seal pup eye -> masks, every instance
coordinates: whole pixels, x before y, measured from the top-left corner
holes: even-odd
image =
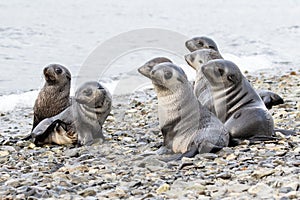
[[[229,81],[234,82],[235,82],[235,78],[234,75],[228,75],[227,78]]]
[[[100,90],[103,89],[105,88],[103,86],[99,84],[97,88],[98,89]]]
[[[83,92],[85,96],[91,96],[93,92],[91,89],[86,89],[88,90],[84,90]]]
[[[55,72],[58,74],[61,74],[63,72],[61,68],[55,68]]]
[[[200,62],[198,63],[203,64],[203,61],[201,60],[198,61]]]
[[[172,72],[170,71],[165,71],[164,74],[164,78],[167,80],[171,78],[172,76]]]
[[[208,46],[210,50],[211,49],[215,50],[215,47],[213,46]]]
[[[224,72],[224,69],[219,68],[218,70],[220,74],[220,76],[223,76]]]
[[[198,41],[198,43],[200,46],[204,46],[204,43],[202,41]]]

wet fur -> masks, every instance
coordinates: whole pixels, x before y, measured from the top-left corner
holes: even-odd
[[[70,106],[70,93],[71,79],[71,75],[68,69],[60,65],[56,64],[51,64],[44,69],[44,74],[46,82],[43,87],[39,93],[34,106],[34,115],[32,131],[43,119],[57,115],[69,106]],[[58,66],[63,72],[60,74],[56,74],[55,70]]]

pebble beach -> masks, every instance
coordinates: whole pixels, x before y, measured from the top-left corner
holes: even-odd
[[[38,147],[29,141],[20,140],[31,131],[33,112],[32,108],[22,108],[0,113],[1,126],[0,131],[0,199],[136,199],[284,199],[300,199],[300,71],[296,70],[278,75],[272,75],[267,72],[246,75],[255,88],[268,89],[281,95],[286,102],[270,110],[273,116],[276,128],[296,131],[295,135],[286,136],[280,133],[276,134],[277,140],[251,144],[246,140],[236,147],[227,147],[216,153],[199,154],[193,158],[184,158],[179,161],[163,162],[161,157],[152,153],[161,146],[163,140],[159,127],[157,113],[157,98],[152,88],[130,94],[113,97],[113,110],[104,125],[104,134],[107,140],[102,144],[78,147],[73,145],[68,146],[48,145]]]

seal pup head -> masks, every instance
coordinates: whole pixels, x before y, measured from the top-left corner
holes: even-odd
[[[203,73],[207,79],[210,83],[212,87],[216,86],[217,87],[222,87],[227,88],[232,86],[237,85],[242,81],[243,76],[240,70],[237,65],[230,61],[221,59],[215,59],[217,60],[212,60],[207,63],[207,64],[203,65],[201,69]]]
[[[186,75],[184,71],[179,67],[173,64],[173,63],[166,62],[154,66],[150,73],[150,79],[151,79],[153,83],[168,89],[172,91],[177,89],[180,84],[184,84],[189,82]]]
[[[52,85],[56,84],[63,85],[65,84],[63,83],[69,83],[71,80],[71,74],[69,70],[65,67],[61,65],[57,64],[50,64],[43,69],[43,73],[47,84]]]
[[[75,97],[75,101],[90,108],[95,108],[95,112],[100,112],[105,111],[111,107],[112,99],[111,95],[108,90],[104,87],[98,82],[94,81],[90,81],[92,82],[87,82],[83,84],[76,90]]]
[[[200,49],[195,51],[194,51],[184,56],[187,63],[193,68],[198,71],[199,70],[201,70],[201,67],[209,61],[211,60],[218,59],[223,59],[220,53],[212,49]]]
[[[138,72],[147,77],[148,78],[150,78],[150,73],[154,66],[164,62],[168,62],[171,63],[173,62],[169,59],[164,57],[157,57],[155,58],[154,58],[148,61],[142,66],[138,68]]]
[[[203,36],[199,37],[195,37],[186,41],[185,44],[186,48],[191,52],[195,51],[199,49],[212,49],[216,51],[219,51],[217,46],[215,42],[210,38]]]

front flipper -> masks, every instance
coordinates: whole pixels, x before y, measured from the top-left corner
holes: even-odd
[[[281,129],[274,129],[275,132],[279,132],[286,136],[291,136],[289,135],[295,136],[297,134],[296,131]]]
[[[193,157],[197,154],[198,154],[198,148],[196,146],[192,146],[194,147],[190,147],[192,148],[186,152],[182,154],[181,153],[170,155],[172,156],[162,157],[164,158],[159,158],[159,160],[161,160],[165,162],[173,161],[177,161],[182,159],[184,157],[192,158]]]
[[[250,138],[246,139],[249,140],[249,144],[255,144],[256,142],[269,141],[277,141],[278,139],[277,137],[269,136],[259,135],[255,135],[257,136],[254,136]]]

